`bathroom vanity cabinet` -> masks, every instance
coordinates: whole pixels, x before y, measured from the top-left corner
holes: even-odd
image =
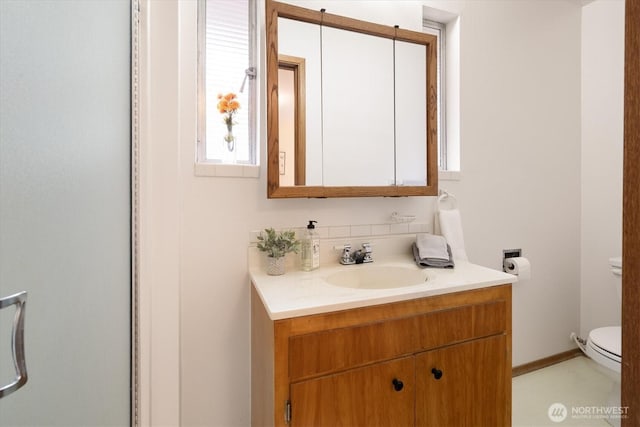
[[[509,426],[511,422],[511,285],[501,285],[391,303],[275,320],[271,320],[256,290],[252,290],[252,425],[257,426],[321,426],[340,425],[363,426],[449,426],[476,425]]]

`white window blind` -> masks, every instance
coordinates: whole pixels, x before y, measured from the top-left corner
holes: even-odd
[[[199,67],[202,83],[199,106],[201,123],[199,127],[200,144],[204,144],[204,153],[200,147],[201,158],[204,154],[204,160],[228,163],[255,164],[256,153],[254,125],[255,115],[255,87],[254,80],[246,76],[252,65],[255,25],[252,21],[255,16],[252,12],[253,0],[206,0],[200,10],[205,16],[198,21],[205,26],[199,30],[200,37],[201,63]],[[236,94],[241,107],[233,117],[233,131],[236,153],[232,154],[228,151],[226,138],[227,132],[223,114],[217,110],[218,94],[225,95],[229,93]]]

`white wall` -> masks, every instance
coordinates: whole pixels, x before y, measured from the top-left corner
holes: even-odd
[[[427,2],[428,6],[453,9],[452,4],[456,4],[460,18],[460,50],[461,72],[460,93],[462,181],[458,182],[442,182],[440,186],[456,194],[462,211],[468,255],[476,263],[500,269],[502,249],[520,248],[532,264],[532,280],[516,284],[513,289],[513,364],[517,365],[570,349],[572,345],[567,338],[570,331],[578,326],[579,314],[580,118],[580,6],[577,2],[503,1],[486,1],[450,2]]]
[[[580,331],[584,337],[592,328],[620,324],[620,302],[613,286],[614,278],[609,269],[608,258],[622,255],[622,183],[623,161],[623,105],[624,75],[624,0],[599,0],[584,6],[582,22],[582,163],[581,280]]]
[[[462,181],[440,183],[457,196],[463,216],[468,253],[473,262],[495,268],[501,267],[502,249],[520,247],[533,264],[533,279],[514,286],[513,327],[513,362],[517,365],[569,349],[568,333],[578,328],[580,181],[580,5],[576,2],[543,2],[527,0],[510,2],[494,1],[442,2],[461,15],[461,104]],[[152,150],[164,152],[166,157],[179,150],[169,168],[178,167],[176,198],[180,215],[167,225],[177,227],[179,282],[173,285],[180,295],[180,408],[182,425],[245,426],[250,422],[250,340],[249,281],[246,264],[246,250],[250,231],[269,226],[304,226],[309,218],[318,220],[321,225],[366,224],[387,222],[392,211],[417,215],[417,222],[432,221],[434,198],[394,198],[266,200],[266,167],[262,167],[259,179],[194,177],[195,139],[195,2],[181,2],[175,18],[180,28],[179,49],[163,49],[163,67],[174,70],[154,90],[178,91],[179,107],[158,109],[158,116],[151,117],[151,125],[178,127],[178,138],[158,137]],[[422,2],[404,2],[398,7],[375,1],[362,8],[362,3],[332,2],[331,7],[343,4],[367,12],[359,18],[375,20],[375,16],[392,16],[404,28],[421,29]],[[265,165],[265,129],[261,127],[261,158]],[[158,2],[149,2],[148,7],[155,8]],[[180,83],[170,79],[176,74]],[[437,7],[436,2],[424,3]]]

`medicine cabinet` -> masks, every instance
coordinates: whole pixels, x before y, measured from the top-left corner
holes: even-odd
[[[393,196],[425,196],[437,194],[437,128],[436,37],[428,34],[382,25],[268,0],[266,4],[267,58],[267,136],[268,198]]]

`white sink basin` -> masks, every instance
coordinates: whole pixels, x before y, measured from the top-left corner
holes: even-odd
[[[426,271],[394,266],[375,266],[374,265],[361,265],[347,266],[344,270],[331,274],[324,279],[328,283],[337,286],[350,288],[371,289],[387,289],[404,287],[417,285],[425,283],[428,277]]]

